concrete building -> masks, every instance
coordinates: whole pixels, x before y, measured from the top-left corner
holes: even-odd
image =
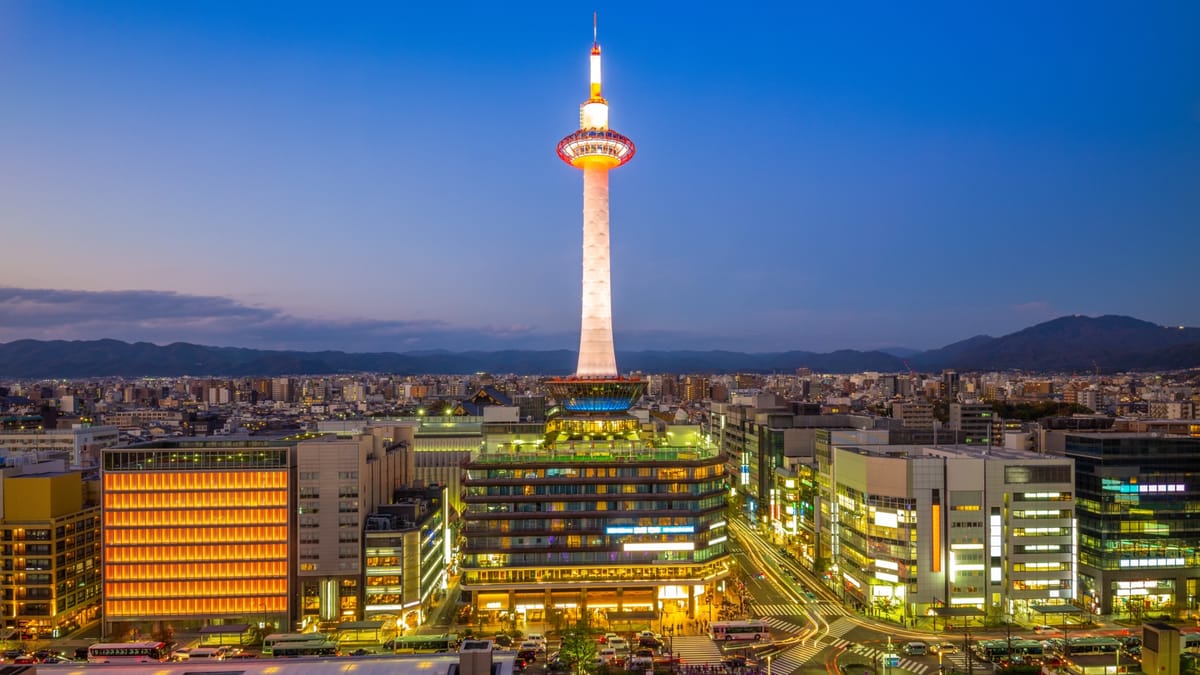
[[[297,478],[297,596],[295,600],[303,623],[354,620],[362,617],[362,583],[364,570],[362,531],[367,515],[380,505],[390,503],[395,488],[412,484],[414,475],[411,450],[415,425],[408,424],[370,426],[362,433],[346,436],[324,435],[298,440],[295,447]]]
[[[950,403],[949,408],[949,430],[962,432],[962,442],[971,445],[986,445],[994,442],[998,445],[1003,436],[993,436],[993,425],[996,417],[991,405],[982,403]]]
[[[946,606],[976,607],[994,618],[1012,617],[1031,621],[1034,604],[1066,604],[1074,597],[1072,460],[1013,450],[993,449],[986,453],[974,446],[916,446],[835,444],[819,460],[821,494],[818,520],[828,557],[820,570],[828,583],[851,601],[873,612],[910,620],[926,616],[933,607]]]
[[[3,511],[0,515],[0,593],[3,597],[0,607],[4,629],[17,631],[25,639],[48,639],[58,637],[96,619],[100,610],[101,586],[99,493],[95,481],[85,482],[81,470],[67,468],[63,460],[45,462],[23,462],[0,469]]]
[[[904,428],[926,430],[932,430],[935,422],[932,405],[928,403],[910,402],[893,402],[892,407],[892,416],[901,422]]]
[[[94,426],[82,424],[77,424],[68,429],[44,429],[38,428],[0,431],[0,453],[59,452],[65,453],[73,467],[95,467],[99,465],[100,450],[116,445],[119,440],[119,429],[115,426]]]

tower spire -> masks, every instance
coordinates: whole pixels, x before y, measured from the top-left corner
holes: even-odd
[[[593,12],[593,50],[598,50],[598,44],[597,21],[597,12]]]

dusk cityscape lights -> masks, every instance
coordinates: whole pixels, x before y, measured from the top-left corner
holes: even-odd
[[[0,10],[14,122],[36,140],[61,130],[70,163],[55,145],[14,138],[8,153],[23,166],[0,191],[11,265],[0,266],[0,417],[0,663],[166,675],[213,668],[252,675],[294,671],[460,675],[714,675],[971,675],[1191,675],[1200,672],[1200,353],[1199,306],[1186,301],[1200,192],[1178,187],[1200,173],[1200,84],[1194,75],[1196,8],[1093,8],[1089,18],[1055,7],[984,17],[980,8],[941,8],[944,32],[889,7],[866,19],[827,8],[735,7],[676,18],[656,5],[595,13],[585,70],[582,15],[553,6],[447,14],[437,7],[300,7],[284,22],[263,7],[124,5],[100,8],[17,2]],[[580,239],[578,181],[548,151],[586,70],[578,128],[556,142],[557,157],[583,177]],[[1081,49],[1066,50],[1049,27],[1071,24]],[[638,143],[611,128],[609,95]],[[102,96],[67,71],[93,73]],[[129,111],[157,99],[162,115]]]

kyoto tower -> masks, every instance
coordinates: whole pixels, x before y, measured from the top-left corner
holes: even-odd
[[[635,146],[629,138],[609,129],[608,106],[601,89],[601,50],[597,41],[594,16],[593,43],[590,55],[590,97],[580,105],[580,128],[564,138],[557,145],[557,154],[564,162],[583,171],[583,258],[581,335],[576,374],[572,377],[553,380],[547,383],[549,389],[569,413],[581,413],[588,419],[576,418],[577,424],[562,423],[554,426],[577,439],[585,428],[593,431],[582,435],[590,438],[624,436],[630,427],[626,423],[627,411],[643,392],[645,382],[618,377],[613,338],[609,222],[609,172],[629,161],[635,155]]]

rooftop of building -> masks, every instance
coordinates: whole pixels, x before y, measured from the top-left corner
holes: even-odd
[[[189,436],[158,439],[110,448],[105,450],[190,449],[256,447],[284,447],[294,445],[301,441],[317,439],[326,436],[336,441],[336,437],[330,432],[320,433],[316,432],[284,433],[257,435],[242,434],[234,435],[204,436]]]
[[[957,459],[984,459],[1025,461],[1032,460],[1054,460],[1063,461],[1067,458],[1060,455],[1049,455],[1025,450],[993,446],[968,444],[956,444],[934,445],[925,444],[911,445],[848,445],[835,445],[840,449],[853,451],[863,455],[882,456],[898,456]]]
[[[1159,432],[1089,432],[1085,431],[1073,432],[1068,431],[1065,436],[1101,440],[1126,439],[1191,439],[1200,442],[1200,440],[1194,437],[1181,434],[1166,434]],[[1200,424],[1200,421],[1192,421],[1193,423]]]

